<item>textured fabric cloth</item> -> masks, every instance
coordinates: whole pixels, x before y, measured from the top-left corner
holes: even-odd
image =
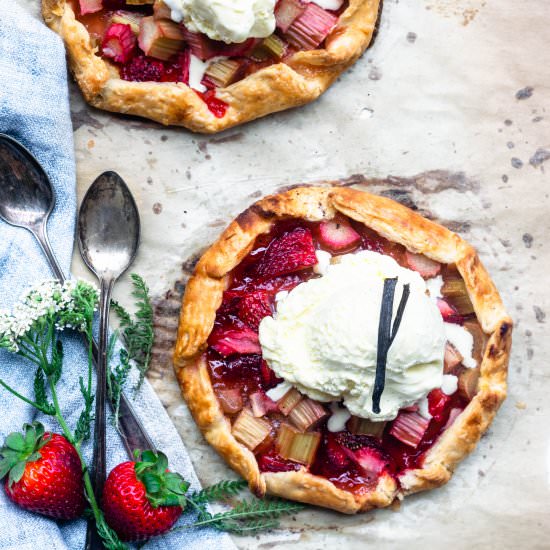
[[[11,0],[0,0],[0,131],[20,140],[38,159],[46,171],[55,189],[56,206],[49,220],[48,228],[52,246],[65,273],[69,271],[76,217],[75,180],[72,133],[69,109],[64,48],[59,38],[23,8]],[[0,489],[0,549],[35,550],[39,549],[60,550],[83,548],[86,525],[83,520],[61,523],[25,511],[12,504]],[[9,309],[30,285],[46,278],[52,278],[45,259],[30,233],[0,221],[0,309]],[[199,483],[187,453],[178,434],[158,398],[147,381],[133,403],[141,420],[157,447],[168,455],[172,469],[181,473],[197,490]],[[78,384],[78,376],[86,371],[87,365],[85,346],[79,335],[65,335],[64,340],[65,359],[63,376],[59,386],[63,412],[73,429],[82,404]],[[208,529],[178,531],[147,543],[147,549],[234,550],[235,546],[227,535]],[[0,437],[2,441],[9,432],[21,429],[23,423],[39,419],[49,428],[59,431],[55,423],[0,388]],[[29,363],[0,349],[0,377],[22,394],[28,395],[32,387],[33,371]],[[127,458],[119,437],[110,423],[107,430],[108,449],[108,471]],[[89,462],[92,453],[91,443],[83,448]],[[191,514],[185,514],[179,523],[192,521]]]

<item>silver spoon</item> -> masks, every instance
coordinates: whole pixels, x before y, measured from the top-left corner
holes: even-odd
[[[91,271],[98,277],[100,286],[99,329],[99,350],[97,376],[93,464],[92,479],[97,499],[101,498],[106,475],[105,402],[107,390],[107,366],[109,314],[112,290],[116,281],[132,264],[138,249],[140,233],[140,222],[137,207],[131,193],[122,178],[114,172],[105,172],[96,179],[88,190],[81,205],[78,220],[78,245],[82,258]],[[91,528],[89,523],[89,542]],[[96,547],[92,543],[90,548]]]
[[[9,224],[29,230],[38,240],[57,279],[65,282],[65,277],[50,246],[47,234],[47,221],[56,201],[52,186],[46,174],[34,156],[16,140],[0,132],[0,218]],[[154,449],[154,445],[136,415],[130,402],[122,393],[120,406],[119,425],[123,442],[130,458],[133,458],[134,450]],[[94,341],[94,361],[98,355],[97,346]]]

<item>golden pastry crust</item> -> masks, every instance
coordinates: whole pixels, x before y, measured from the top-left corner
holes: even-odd
[[[336,26],[325,41],[325,49],[297,52],[284,63],[273,64],[228,87],[217,89],[216,96],[229,106],[224,117],[218,118],[210,112],[205,103],[193,90],[182,83],[131,82],[120,79],[115,65],[97,56],[97,51],[85,26],[75,19],[75,14],[67,0],[42,0],[42,11],[45,22],[64,39],[71,69],[87,101],[96,108],[144,117],[168,125],[178,125],[200,133],[215,133],[265,115],[311,102],[324,92],[339,75],[356,61],[371,42],[377,19],[380,0],[351,0],[347,9],[342,13]]]
[[[207,439],[234,469],[249,481],[251,489],[258,495],[271,494],[331,508],[347,514],[390,505],[394,500],[408,494],[440,486],[449,480],[456,465],[474,448],[483,432],[487,429],[506,395],[507,367],[511,343],[512,324],[495,287],[473,248],[456,234],[389,199],[353,189],[333,186],[328,181],[326,186],[298,187],[283,193],[263,198],[239,215],[200,259],[184,294],[174,358],[175,370],[184,396],[199,427]],[[251,249],[257,236],[268,231],[277,220],[288,216],[313,221],[333,218],[337,211],[369,227],[387,239],[442,263],[455,263],[465,282],[479,322],[488,339],[481,364],[478,394],[428,452],[422,468],[407,471],[400,476],[399,483],[389,476],[382,476],[376,488],[361,496],[336,488],[330,481],[301,470],[296,472],[260,473],[254,454],[232,437],[230,423],[221,410],[211,385],[203,353],[231,270],[238,265]]]

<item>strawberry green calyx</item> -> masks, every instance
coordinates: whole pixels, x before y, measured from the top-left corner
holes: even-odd
[[[51,436],[45,434],[44,426],[38,422],[34,422],[31,424],[24,424],[23,429],[24,433],[14,432],[10,433],[6,438],[4,442],[4,446],[0,449],[0,480],[8,474],[8,483],[10,487],[21,479],[24,473],[27,463],[34,462],[41,458],[40,449],[50,440]]]
[[[135,473],[138,480],[142,482],[145,487],[147,499],[153,508],[157,508],[161,506],[178,506],[184,509],[187,501],[185,495],[189,487],[189,483],[178,473],[168,471],[168,460],[165,454],[159,451],[156,452],[148,450],[142,452],[136,451]]]

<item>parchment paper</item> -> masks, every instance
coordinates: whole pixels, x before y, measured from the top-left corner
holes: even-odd
[[[285,524],[286,529],[255,537],[234,539],[241,548],[397,548],[550,548],[550,381],[548,324],[550,255],[548,246],[550,166],[550,3],[546,0],[420,0],[408,2],[385,0],[379,33],[373,46],[323,97],[309,106],[275,115],[213,137],[205,137],[135,119],[108,114],[87,107],[73,85],[72,100],[80,198],[97,174],[110,168],[122,174],[136,196],[142,216],[143,240],[134,269],[146,277],[167,319],[150,377],[191,453],[200,478],[208,484],[227,475],[227,468],[200,436],[181,398],[171,370],[167,342],[175,329],[169,318],[178,305],[174,283],[185,278],[198,254],[230,220],[256,198],[290,184],[358,175],[346,184],[376,181],[373,189],[398,199],[451,226],[477,247],[516,323],[510,369],[508,397],[487,435],[444,488],[407,498],[398,512],[387,510],[351,517],[311,508]],[[129,304],[127,279],[116,288],[116,298]],[[90,277],[76,257],[74,272]],[[35,0],[19,0],[35,6]]]

